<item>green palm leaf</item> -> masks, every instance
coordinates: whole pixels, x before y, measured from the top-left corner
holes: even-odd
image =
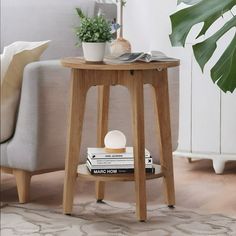
[[[201,34],[207,31],[207,30],[212,24],[215,20],[222,16],[222,14],[232,9],[233,6],[236,5],[236,0],[202,0],[202,1],[190,7],[181,10],[170,16],[172,24],[172,33],[170,36],[171,42],[173,46],[184,46],[188,34],[193,26],[199,23],[204,22],[204,30]]]
[[[220,58],[213,68],[211,70],[211,76],[213,81],[217,83],[220,88],[225,92],[229,91],[232,92],[236,87],[236,37],[236,33],[233,39],[230,44]]]
[[[184,46],[188,35],[193,26],[199,23],[204,23],[202,28],[200,32],[196,37],[197,38],[205,34],[215,21],[219,19],[226,12],[230,11],[236,4],[236,0],[178,0],[178,4],[182,2],[190,6],[177,12],[170,16],[172,25],[172,34],[170,35],[170,39],[173,46]],[[209,60],[213,54],[217,47],[217,41],[225,34],[231,29],[236,27],[236,18],[232,13],[232,18],[221,28],[214,34],[212,36],[193,46],[194,53],[195,57],[201,68],[203,70],[205,65]],[[212,69],[212,74],[211,72],[212,79],[215,83],[217,81],[218,86],[225,92],[229,91],[233,92],[236,87],[235,82],[235,72],[233,66],[231,66],[231,62],[235,62],[235,56],[233,48],[233,44],[235,41],[234,39],[230,44],[217,63],[218,67],[222,62],[222,58],[230,58],[223,64],[229,68],[224,68],[228,73],[223,74],[222,71],[215,68],[216,64]]]
[[[203,72],[203,70],[205,65],[209,60],[213,54],[217,47],[217,42],[224,34],[228,32],[231,28],[236,27],[236,16],[229,21],[220,29],[214,34],[213,35],[202,42],[195,45],[193,47],[195,57]]]

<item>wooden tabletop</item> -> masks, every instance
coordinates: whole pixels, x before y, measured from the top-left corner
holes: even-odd
[[[66,67],[71,68],[77,69],[92,70],[146,70],[157,69],[161,69],[179,66],[180,62],[177,58],[175,61],[157,62],[148,62],[150,63],[142,62],[137,62],[121,64],[110,64],[105,62],[97,63],[93,63],[87,62],[83,59],[78,57],[68,57],[70,58],[65,58],[61,60],[61,64]]]

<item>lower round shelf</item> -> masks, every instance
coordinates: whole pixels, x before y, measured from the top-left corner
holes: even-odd
[[[89,181],[134,181],[134,175],[133,173],[129,174],[109,174],[111,175],[105,174],[98,174],[92,175],[89,171],[86,166],[86,164],[82,164],[78,166],[77,171],[78,177],[81,178],[85,179]],[[154,164],[153,166],[155,169],[155,173],[150,174],[146,174],[146,179],[152,179],[159,178],[164,176],[162,169],[161,171],[161,166],[159,165]]]

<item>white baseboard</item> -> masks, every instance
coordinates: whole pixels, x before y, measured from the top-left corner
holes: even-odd
[[[222,174],[224,170],[225,163],[228,161],[236,161],[236,154],[227,154],[209,153],[197,153],[182,151],[177,150],[173,152],[173,155],[176,157],[180,157],[198,159],[209,159],[213,161],[213,167],[215,171],[216,174]]]

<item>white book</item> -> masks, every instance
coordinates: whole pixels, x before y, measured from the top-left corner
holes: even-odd
[[[89,155],[93,158],[111,158],[115,157],[124,158],[133,158],[134,156],[133,151],[133,147],[126,147],[126,152],[122,153],[107,153],[105,150],[105,148],[92,148],[90,146],[87,150],[88,155]],[[145,151],[145,158],[150,158],[150,153],[146,148]]]
[[[87,158],[93,166],[94,165],[133,165],[134,163],[134,158],[120,158],[116,157],[112,158],[91,158],[90,154],[89,156],[88,154]],[[150,156],[149,158],[145,158],[145,164],[153,164],[153,160]]]
[[[89,161],[88,159],[86,163],[86,164],[90,166],[91,169],[133,169],[134,167],[135,166],[131,164],[127,165],[92,165]],[[145,168],[152,168],[153,165],[151,164],[145,164]]]

